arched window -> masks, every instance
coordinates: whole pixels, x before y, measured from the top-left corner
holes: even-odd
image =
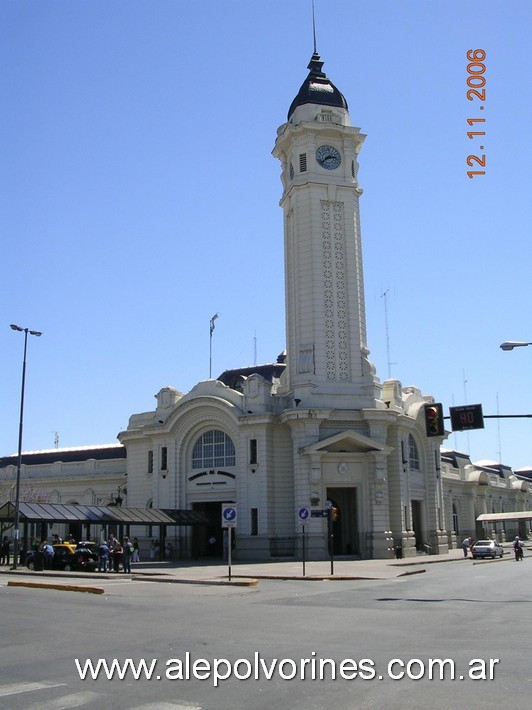
[[[235,448],[230,436],[219,430],[212,430],[203,434],[196,442],[193,449],[192,458],[192,469],[227,467],[235,466]]]
[[[408,454],[409,466],[410,470],[419,470],[420,468],[419,454],[417,446],[415,441],[412,435],[410,433],[408,440]]]

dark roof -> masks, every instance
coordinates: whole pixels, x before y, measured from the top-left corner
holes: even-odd
[[[441,449],[441,460],[452,465],[455,468],[459,468],[459,461],[464,462],[471,463],[471,460],[468,454],[452,450],[446,449]]]
[[[94,523],[164,525],[182,525],[205,524],[210,522],[208,516],[199,511],[181,510],[163,510],[151,508],[125,508],[110,506],[93,506],[31,503],[21,502],[19,505],[20,519],[29,522],[47,522],[68,523],[77,522]],[[15,512],[15,506],[11,501],[0,507],[0,522],[14,522]]]
[[[296,108],[302,104],[310,103],[342,108],[348,110],[347,101],[343,95],[327,77],[322,70],[323,63],[315,50],[307,67],[310,71],[288,111],[288,121]]]
[[[91,459],[102,460],[126,458],[126,447],[120,444],[113,445],[62,449],[55,449],[22,453],[22,464],[29,465],[34,465],[49,464],[57,462],[61,462],[66,463],[84,461]],[[18,459],[18,454],[0,458],[0,469],[9,465],[17,465]]]
[[[232,389],[240,389],[240,384],[243,378],[246,378],[253,374],[259,374],[268,381],[272,382],[274,378],[280,378],[286,367],[285,362],[279,362],[263,365],[256,365],[247,367],[224,371],[217,379]]]

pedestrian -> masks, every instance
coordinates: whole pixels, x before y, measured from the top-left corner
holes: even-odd
[[[140,560],[140,549],[139,542],[137,537],[134,537],[133,541],[133,545],[134,549],[131,561],[133,563],[139,562]]]
[[[129,574],[131,573],[131,560],[133,555],[134,549],[133,543],[130,541],[128,536],[125,536],[123,542],[122,548],[123,548],[122,560],[123,572]]]
[[[153,539],[152,542],[152,546],[150,552],[150,559],[154,561],[159,561],[160,557],[160,544],[158,539]]]
[[[523,560],[523,549],[522,544],[518,536],[516,536],[513,543],[513,547],[515,556],[515,560],[518,561]]]
[[[8,537],[4,536],[1,547],[1,560],[0,564],[5,565],[9,565],[10,561],[10,541]]]
[[[120,544],[116,538],[116,535],[113,533],[109,533],[109,539],[107,542],[107,546],[109,549],[109,571],[116,571],[115,566],[115,552],[116,548],[120,546]]]
[[[109,555],[109,548],[105,541],[99,545],[98,552],[98,571],[101,572],[107,573],[108,569]]]
[[[120,565],[122,561],[123,557],[123,549],[120,543],[118,542],[114,549],[113,560],[113,569],[117,574],[120,570]]]
[[[165,559],[168,560],[173,558],[173,547],[172,542],[168,541],[165,546]]]
[[[43,558],[43,565],[45,570],[51,570],[53,565],[54,550],[51,544],[49,544],[47,540],[44,540],[41,546],[42,550]]]
[[[462,543],[462,547],[464,555],[464,558],[467,558],[469,553],[470,548],[472,544],[472,538],[469,536],[464,539]]]

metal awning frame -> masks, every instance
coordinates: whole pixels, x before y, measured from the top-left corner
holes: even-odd
[[[207,516],[201,512],[189,510],[164,510],[149,508],[126,508],[110,506],[96,506],[51,504],[20,502],[19,507],[20,519],[26,522],[37,523],[74,523],[97,524],[174,526],[189,525],[203,525],[209,522]],[[0,509],[0,523],[13,523],[15,516],[15,505],[11,502],[7,502]]]
[[[493,513],[480,515],[475,519],[479,522],[502,522],[509,521],[532,520],[532,511],[518,511],[516,512]]]

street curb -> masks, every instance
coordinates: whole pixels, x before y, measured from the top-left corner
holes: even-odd
[[[303,576],[287,575],[256,575],[257,580],[306,581],[382,581],[399,577],[425,573],[425,569],[420,570],[409,570],[403,573],[400,573],[393,577],[370,576],[364,575],[307,575]],[[232,575],[235,577],[239,577],[239,575]]]
[[[243,577],[239,580],[219,579],[207,579],[203,580],[195,579],[183,579],[171,577],[164,578],[160,576],[156,577],[147,576],[145,577],[139,573],[134,579],[142,579],[142,581],[161,583],[184,584],[209,585],[214,586],[236,586],[243,587],[258,586],[258,578]],[[233,577],[237,577],[239,575],[233,575]]]
[[[75,585],[66,585],[46,583],[17,581],[9,580],[6,586],[25,587],[29,588],[52,589],[62,591],[66,591],[83,592],[95,594],[104,594],[105,590],[100,587],[91,587]]]

